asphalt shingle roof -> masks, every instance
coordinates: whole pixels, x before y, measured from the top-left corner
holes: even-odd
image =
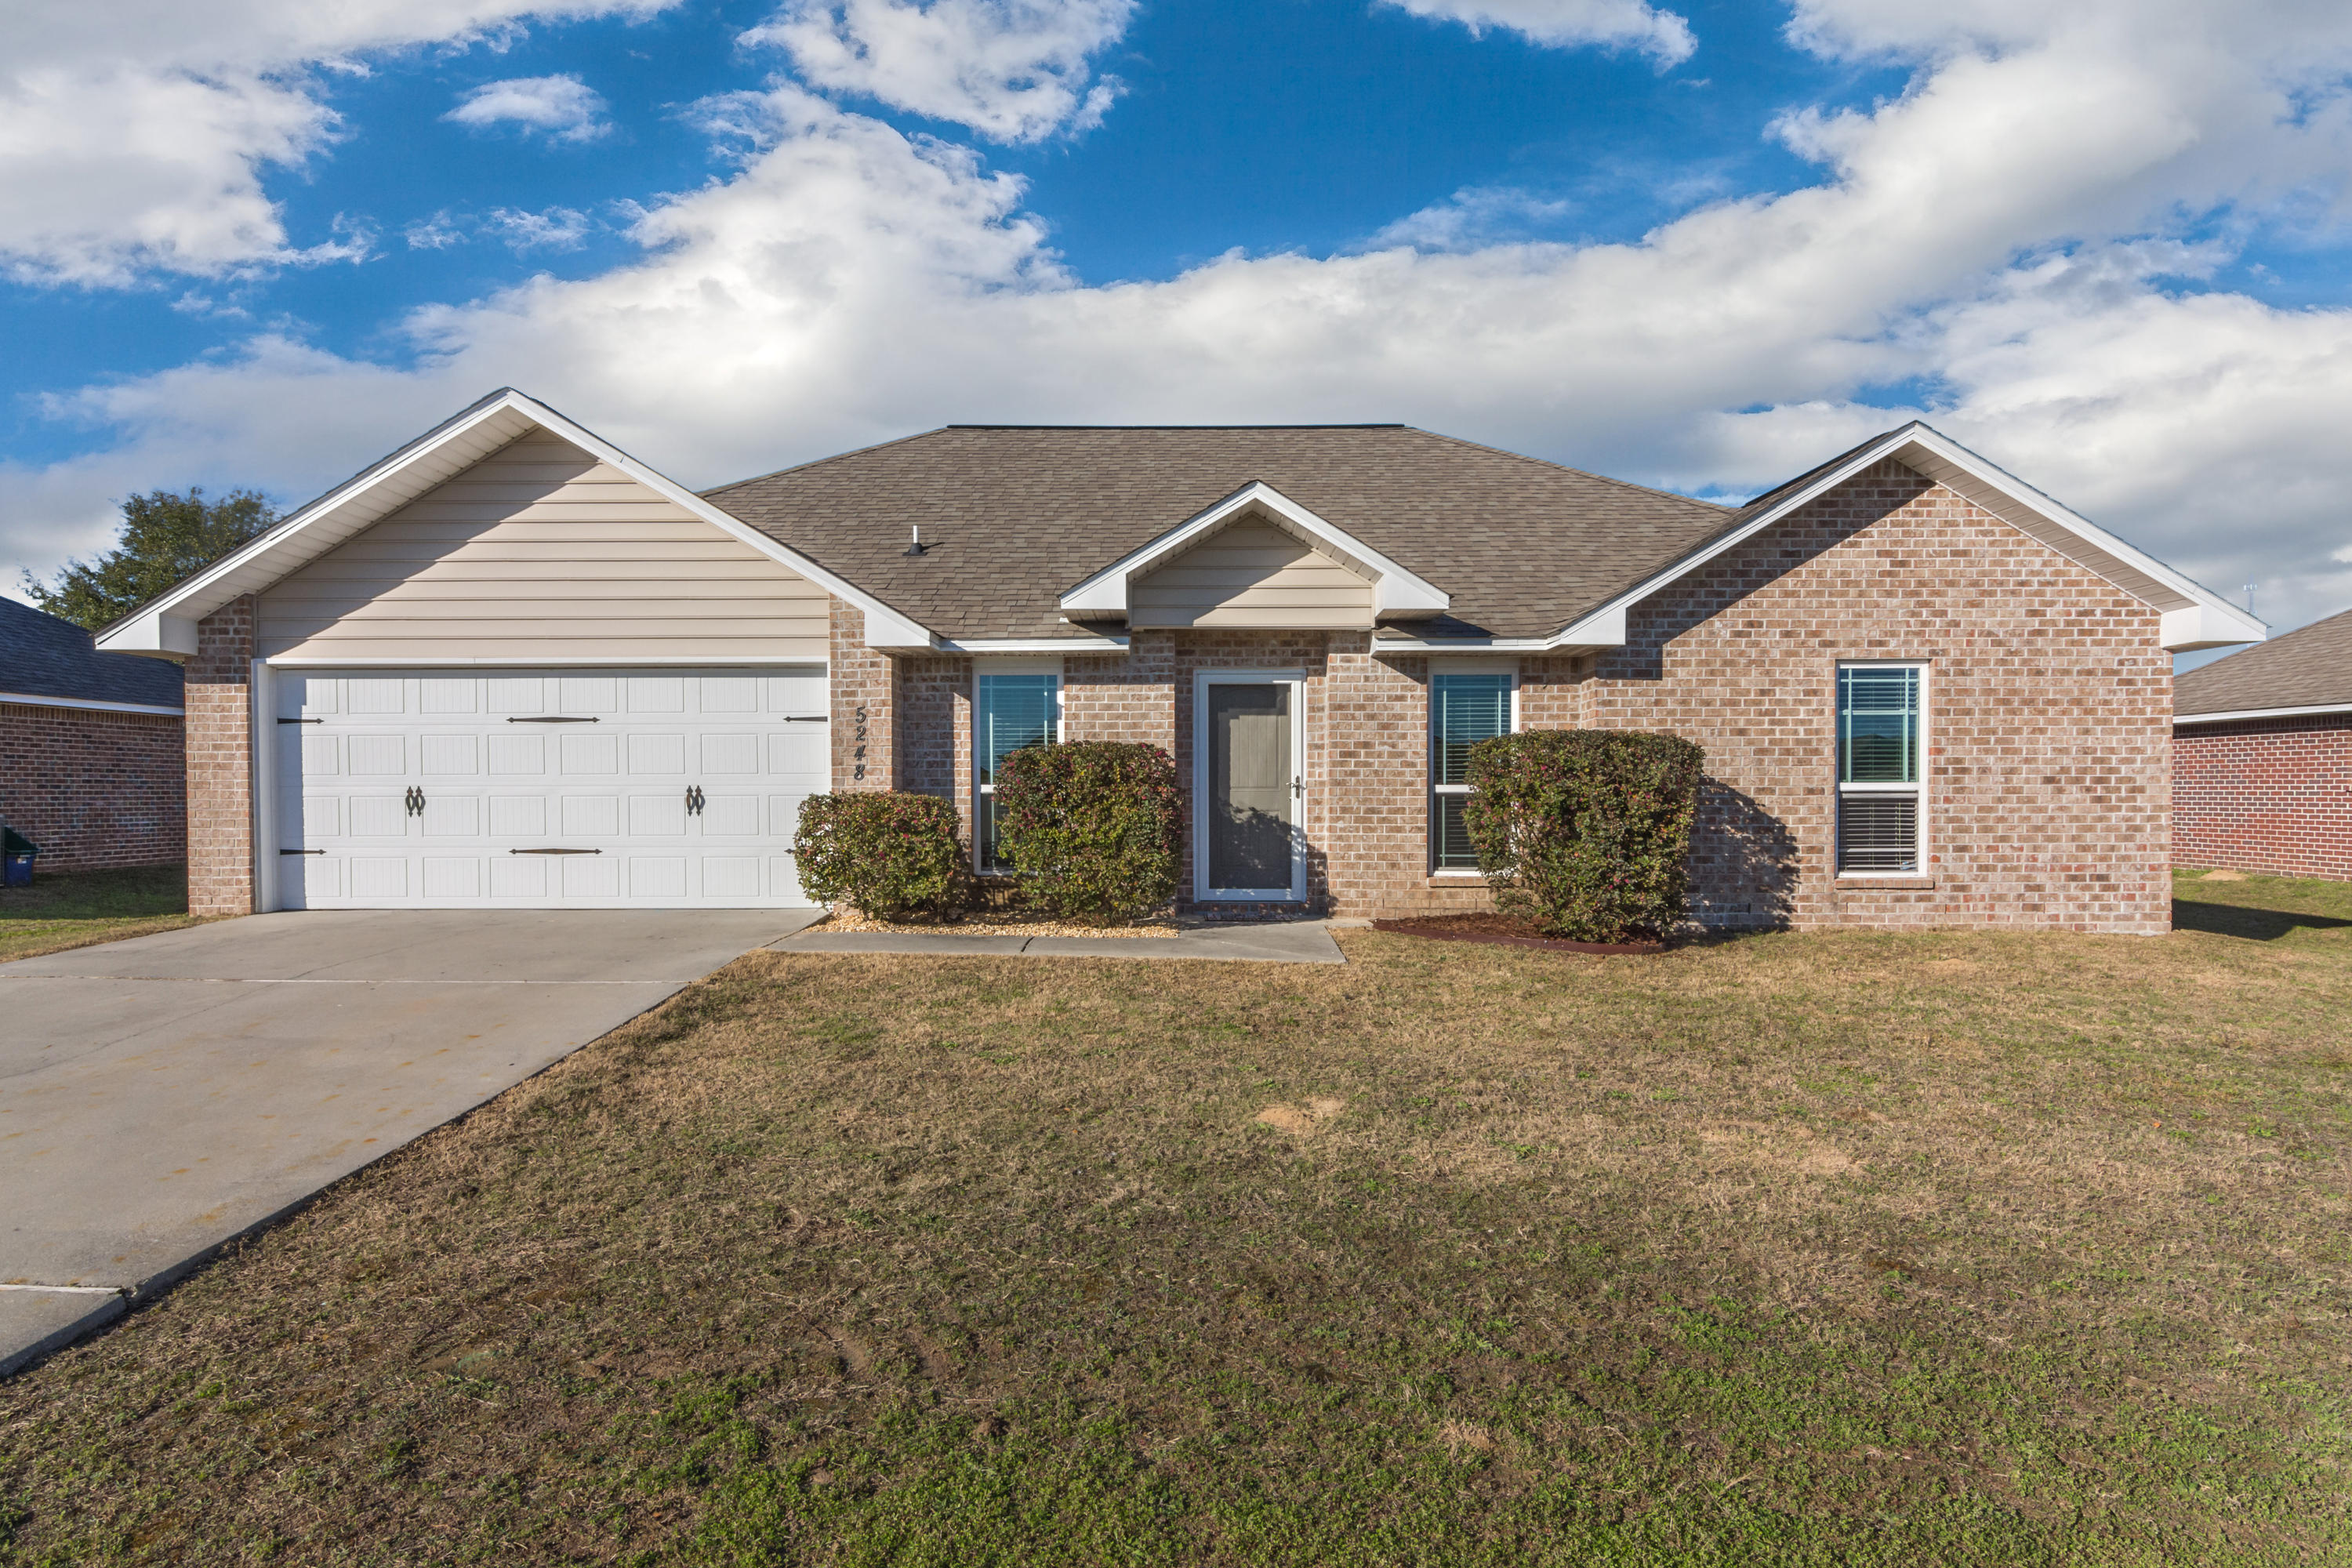
[[[73,623],[7,599],[0,597],[0,693],[179,708],[183,702],[182,669],[166,660],[95,650],[90,633]]]
[[[702,492],[709,500],[942,636],[960,638],[1086,635],[1059,618],[1060,595],[1251,482],[1262,481],[1452,595],[1450,616],[1412,624],[1422,635],[1523,637],[1549,635],[1734,525],[1732,510],[1404,426],[1090,427],[951,426]],[[907,556],[909,524],[920,524],[926,554]]]
[[[2347,611],[2230,655],[2181,675],[2174,681],[2176,716],[2352,704],[2352,611]]]

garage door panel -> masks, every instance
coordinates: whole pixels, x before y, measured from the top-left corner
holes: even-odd
[[[345,805],[349,815],[349,831],[352,836],[362,837],[405,837],[410,816],[405,801],[400,795],[367,794],[345,796]]]
[[[567,775],[588,776],[614,776],[619,773],[620,745],[618,735],[612,733],[583,733],[575,731],[563,733],[559,742],[559,763],[561,771]]]
[[[805,902],[789,850],[802,800],[830,777],[823,672],[611,669],[588,671],[276,672],[274,702],[283,716],[319,721],[274,731],[275,833],[289,853],[278,868],[278,901],[293,906],[532,907],[799,905]]]
[[[537,733],[517,734],[495,732],[487,737],[487,761],[491,776],[538,777],[547,773],[547,737]]]
[[[343,681],[347,710],[353,716],[383,716],[402,715],[407,712],[406,679],[393,677],[350,677]]]
[[[427,900],[470,900],[479,898],[482,890],[481,858],[476,856],[454,857],[423,857],[422,892]]]
[[[419,770],[426,777],[472,775],[478,772],[480,737],[471,733],[428,733],[419,736]]]

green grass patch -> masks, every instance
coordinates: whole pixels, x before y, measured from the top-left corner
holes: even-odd
[[[184,868],[173,866],[100,870],[58,875],[37,873],[30,887],[0,889],[0,961],[31,956],[194,923],[188,914]]]
[[[2302,1563],[2352,1559],[2352,942],[2307,921],[2263,936],[2189,929],[2164,938],[1844,931],[1710,942],[1653,959],[1599,959],[1345,932],[1346,968],[754,953],[467,1118],[385,1161],[107,1333],[0,1388],[0,1560],[20,1563],[563,1561],[707,1564]],[[2322,918],[2329,894],[2227,882],[2235,909]]]

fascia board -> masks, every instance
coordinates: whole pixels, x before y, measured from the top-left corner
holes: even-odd
[[[245,580],[254,564],[295,544],[310,544],[322,527],[335,520],[343,510],[526,399],[511,389],[502,389],[471,405],[301,508],[262,534],[96,635],[94,645],[106,651],[194,654],[193,625],[243,593],[260,591],[379,519],[375,517],[314,548],[289,553],[289,559],[253,583]],[[174,621],[185,624],[187,635],[175,634]]]
[[[2340,713],[2352,713],[2352,702],[2307,706],[2174,715],[2174,726],[2244,721],[2328,716]]]
[[[0,690],[0,704],[176,717],[184,716],[184,707],[132,703],[88,699],[13,693]]]
[[[1096,637],[941,639],[938,646],[940,651],[973,655],[1014,655],[1045,654],[1094,655],[1124,652],[1130,647],[1130,638],[1123,636]]]
[[[1060,597],[1062,613],[1084,619],[1127,614],[1129,585],[1134,578],[1150,572],[1239,512],[1255,506],[1274,513],[1332,552],[1375,584],[1375,613],[1399,615],[1441,613],[1450,605],[1450,595],[1262,481],[1254,481],[1087,578]]]

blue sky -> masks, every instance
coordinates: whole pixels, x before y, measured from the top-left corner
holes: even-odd
[[[2289,626],[2352,603],[2340,431],[2352,402],[2345,201],[2352,20],[2284,1],[2101,0],[2059,11],[2014,0],[1652,6],[1640,0],[1301,0],[1181,5],[1106,0],[356,0],[328,16],[293,0],[131,0],[107,20],[39,19],[0,90],[0,567],[43,571],[102,542],[121,495],[155,486],[251,484],[291,504],[496,384],[521,384],[691,484],[708,484],[943,421],[1395,418],[1710,496],[1760,489],[1874,430],[1921,416],[2179,565]]]

